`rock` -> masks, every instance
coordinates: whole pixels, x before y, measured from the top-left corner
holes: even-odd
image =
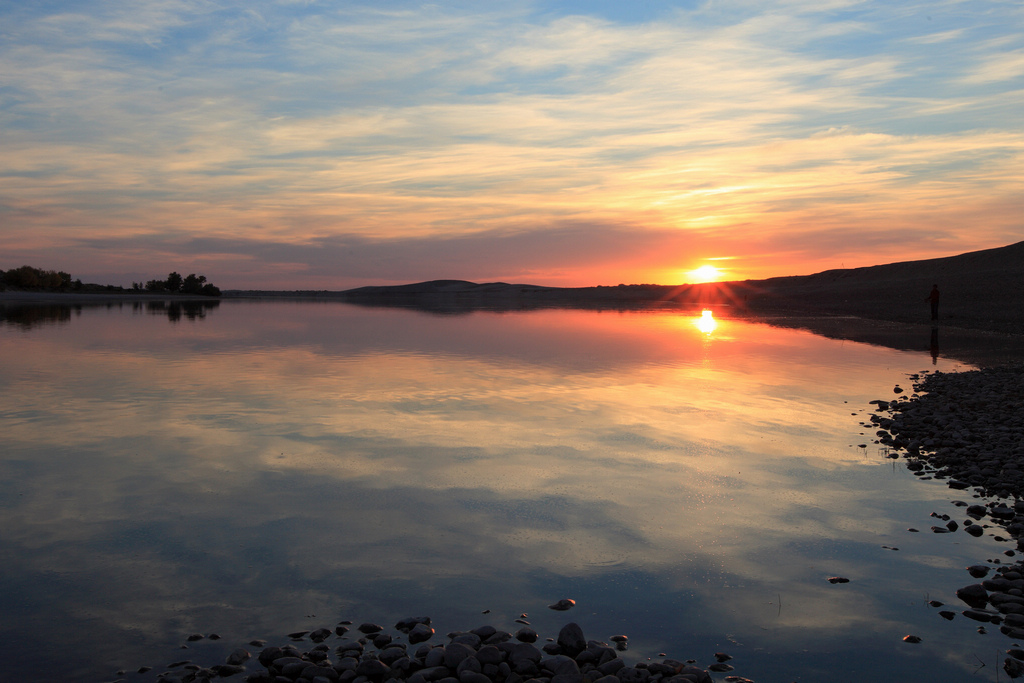
[[[452,642],[445,647],[444,656],[444,665],[451,669],[456,669],[461,662],[467,658],[475,655],[475,649],[465,644],[458,642]]]
[[[377,633],[383,631],[383,627],[377,624],[367,622],[362,624],[357,629],[362,633],[367,635]]]
[[[525,643],[517,643],[509,650],[508,659],[513,664],[520,661],[529,661],[533,663],[539,663],[543,657],[542,652],[532,645]]]
[[[906,635],[903,639],[904,642],[911,643],[919,643],[923,641],[919,636],[913,635]]]
[[[383,678],[391,669],[381,661],[376,659],[368,659],[360,661],[356,668],[355,673],[359,676],[365,676],[372,680],[377,680]]]
[[[580,626],[574,622],[564,625],[560,631],[557,638],[557,643],[563,652],[570,657],[575,657],[587,647],[587,641]]]
[[[419,617],[409,617],[399,620],[395,625],[395,629],[403,633],[408,634],[412,629],[421,624],[429,626],[431,623],[431,618],[428,616],[421,616]]]
[[[570,609],[576,605],[575,601],[571,599],[563,598],[557,602],[548,606],[550,609],[558,611],[565,611]]]
[[[732,656],[726,653],[722,652],[718,652],[714,654],[714,656],[717,662],[726,662],[732,659]]]
[[[549,672],[554,676],[568,674],[579,674],[580,670],[578,665],[573,658],[565,655],[557,655],[541,660],[540,665],[541,669]]]
[[[971,607],[982,608],[988,603],[988,592],[981,584],[971,584],[956,591],[956,596]]]
[[[974,537],[978,537],[982,536],[984,532],[982,528],[978,525],[973,525],[965,528],[966,533]]]
[[[465,633],[451,634],[451,643],[457,643],[468,646],[475,651],[481,645],[481,638],[475,634],[470,632]]]
[[[1012,680],[1024,675],[1024,664],[1017,660],[1012,658],[1006,658],[1004,661],[1003,669]]]
[[[320,628],[313,631],[309,634],[310,639],[315,643],[320,643],[322,642],[332,635],[332,631],[326,628]]]
[[[986,565],[972,565],[967,567],[967,571],[975,578],[983,578],[987,576],[990,570],[990,567]]]
[[[489,638],[497,633],[497,629],[490,625],[484,625],[474,629],[469,632],[477,636],[481,641],[485,641]]]
[[[493,645],[485,645],[475,652],[475,658],[482,664],[492,664],[497,665],[504,661],[506,656],[505,652]]]
[[[840,584],[849,583],[850,580],[848,578],[836,576],[834,576],[827,579],[829,583],[836,584]]]
[[[237,648],[230,653],[226,659],[226,663],[229,665],[240,665],[247,661],[251,658],[251,653],[247,650],[243,648]]]
[[[346,640],[339,641],[335,649],[340,653],[351,651],[362,653],[364,649],[364,645],[357,640],[349,639],[344,639]]]
[[[272,646],[264,649],[258,656],[259,663],[265,667],[269,668],[274,661],[284,656],[285,656],[284,652],[280,647]]]
[[[515,637],[519,642],[530,643],[536,642],[539,636],[532,628],[527,627],[523,627],[516,632]]]
[[[944,610],[937,613],[947,620],[953,620],[956,615],[956,613],[952,611],[947,610]]]
[[[435,630],[427,624],[421,622],[414,625],[408,633],[408,640],[410,644],[415,644],[427,641],[433,637]]]
[[[992,622],[997,619],[1002,620],[996,616],[986,611],[981,610],[969,609],[962,612],[964,616],[976,621],[987,622],[985,623]]]

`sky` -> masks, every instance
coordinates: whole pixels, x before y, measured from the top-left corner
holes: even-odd
[[[68,272],[84,281],[125,285],[177,272],[204,274],[220,288],[327,289],[445,279],[575,286],[695,282],[694,268],[713,264],[722,279],[741,280],[940,257],[1024,240],[1024,7],[1019,0],[806,0],[405,2],[169,0],[0,1],[0,270],[25,265]]]

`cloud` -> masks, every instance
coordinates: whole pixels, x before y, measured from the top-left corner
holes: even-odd
[[[96,2],[80,13],[9,12],[10,39],[0,51],[0,69],[10,76],[0,96],[0,143],[8,169],[0,181],[0,208],[15,221],[0,234],[0,243],[26,255],[92,238],[130,243],[132,235],[167,234],[178,245],[201,239],[302,246],[355,239],[393,246],[552,230],[571,224],[632,231],[638,243],[657,244],[673,229],[727,245],[737,229],[785,241],[827,214],[836,229],[873,231],[883,221],[895,221],[903,232],[922,234],[935,216],[961,215],[964,206],[1010,207],[1019,189],[1023,137],[1014,120],[1021,96],[1014,88],[1019,17],[998,7],[964,27],[962,8],[892,10],[867,3],[790,3],[765,10],[747,2],[655,12],[641,21],[514,3],[487,12],[406,4],[329,6],[312,3],[209,4],[197,2]],[[983,239],[976,224],[953,240],[964,251],[1022,226],[1000,212]]]

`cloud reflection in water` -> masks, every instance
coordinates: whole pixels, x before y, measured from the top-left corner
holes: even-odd
[[[551,311],[438,318],[406,311],[356,309],[341,305],[233,302],[185,325],[121,310],[87,310],[66,326],[0,331],[0,419],[5,436],[0,471],[10,487],[0,500],[0,540],[5,567],[2,633],[22,644],[53,622],[73,625],[79,646],[116,669],[129,653],[197,631],[222,630],[247,638],[295,630],[310,613],[383,620],[425,612],[471,628],[486,607],[507,620],[571,592],[585,606],[572,615],[586,627],[628,631],[638,653],[677,648],[732,632],[765,648],[792,652],[814,643],[826,653],[838,637],[851,649],[905,627],[890,592],[925,588],[931,578],[891,579],[886,594],[877,585],[889,562],[954,570],[959,558],[878,550],[903,530],[901,508],[917,510],[943,492],[906,486],[906,477],[886,476],[873,450],[853,447],[866,404],[903,372],[925,368],[928,358],[734,320],[718,319],[712,336],[693,325],[694,315]],[[845,573],[857,579],[840,592],[821,577]],[[561,625],[557,614],[534,613],[534,626]]]

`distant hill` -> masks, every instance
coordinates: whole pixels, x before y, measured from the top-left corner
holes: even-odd
[[[747,305],[754,311],[783,311],[840,314],[904,322],[928,322],[928,305],[924,300],[934,283],[941,291],[940,323],[972,328],[1024,333],[1024,241],[1007,246],[940,258],[896,263],[852,269],[831,270],[807,276],[785,277],[742,283],[750,288]]]
[[[965,328],[1024,334],[1024,241],[1007,246],[942,258],[827,271],[811,275],[730,282],[673,286],[647,284],[567,288],[498,282],[478,283],[462,280],[437,280],[393,286],[367,286],[340,292],[318,291],[225,291],[227,297],[290,298],[340,300],[361,305],[416,308],[439,313],[457,314],[477,310],[525,310],[541,308],[634,309],[656,306],[726,306],[737,314],[784,316],[810,315],[851,316],[887,321],[929,324],[929,305],[924,301],[934,283],[941,289],[940,324]]]

